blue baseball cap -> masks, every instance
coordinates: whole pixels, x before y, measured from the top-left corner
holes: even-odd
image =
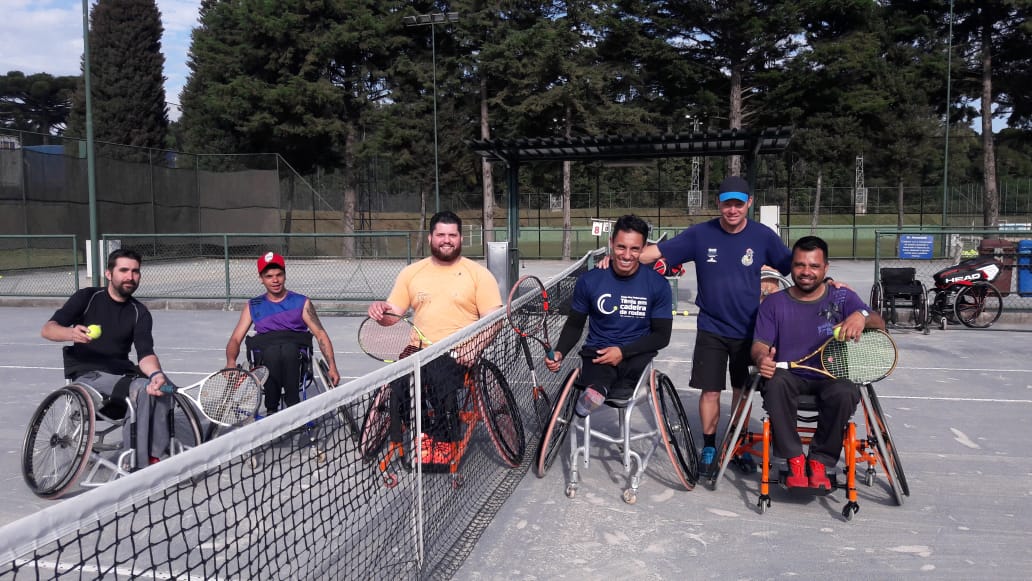
[[[729,176],[722,181],[719,188],[719,194],[718,198],[719,202],[725,202],[731,200],[738,200],[747,203],[749,199],[749,186],[745,179],[738,176]]]

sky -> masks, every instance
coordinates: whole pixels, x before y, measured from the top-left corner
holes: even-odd
[[[3,11],[0,21],[0,75],[12,71],[21,71],[28,74],[45,72],[56,76],[80,74],[80,64],[83,51],[82,16],[82,0],[0,0]],[[197,23],[200,0],[156,0],[164,28],[162,51],[165,57],[165,87],[170,121],[179,118],[178,102],[180,93],[189,72],[186,63],[190,42],[190,33]],[[91,8],[96,0],[89,0]]]
[[[80,74],[80,61],[83,50],[82,33],[82,0],[0,0],[3,12],[0,22],[0,74],[18,70],[28,74],[44,72],[55,76]],[[164,28],[162,51],[165,56],[165,85],[170,121],[179,119],[179,95],[189,72],[186,63],[190,42],[190,33],[197,23],[200,0],[156,0]],[[996,131],[1005,126],[1005,121],[994,118],[993,125]],[[980,133],[980,126],[976,120],[972,125]],[[96,0],[89,0],[91,6]]]

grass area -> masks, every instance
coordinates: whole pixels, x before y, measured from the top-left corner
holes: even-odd
[[[59,250],[55,249],[31,249],[20,248],[18,249],[6,249],[0,250],[0,271],[63,267],[71,267],[73,262],[70,249]],[[84,264],[80,259],[80,265]]]

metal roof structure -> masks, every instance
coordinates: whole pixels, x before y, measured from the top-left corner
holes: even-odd
[[[786,149],[791,139],[792,127],[780,126],[753,131],[734,129],[683,134],[557,138],[534,138],[471,140],[466,141],[476,154],[490,162],[500,162],[507,165],[508,203],[507,279],[500,281],[504,287],[516,282],[519,260],[518,245],[519,223],[519,167],[525,163],[572,161],[590,162],[595,161],[616,162],[677,157],[738,156],[745,157],[746,177],[751,187],[755,186],[757,158],[761,155],[780,153]]]
[[[491,162],[516,163],[554,161],[600,161],[707,156],[752,156],[782,152],[787,147],[792,133],[791,127],[774,127],[755,132],[739,130],[726,130],[685,134],[559,138],[539,138],[472,140],[467,142],[476,154]]]

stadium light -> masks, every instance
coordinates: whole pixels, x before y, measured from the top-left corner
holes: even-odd
[[[434,151],[435,189],[435,213],[440,211],[439,173],[438,144],[437,98],[436,85],[436,48],[435,33],[436,25],[459,21],[459,12],[448,12],[446,13],[434,13],[403,17],[403,23],[408,27],[430,26],[432,42],[432,71],[433,116]]]
[[[89,226],[90,234],[89,246],[87,250],[92,270],[92,286],[101,286],[99,249],[95,176],[94,133],[92,114],[90,53],[88,36],[89,32],[89,0],[82,0],[83,20],[85,108],[87,172],[88,190]]]
[[[951,107],[950,100],[951,78],[952,46],[954,1],[950,0],[949,7],[949,16],[948,23],[949,25],[947,63],[946,104],[945,127],[944,162],[944,171],[943,202],[941,224],[940,229],[946,229],[948,196],[949,162],[949,149],[950,117]],[[946,246],[946,237],[944,234],[943,239],[944,253]]]

